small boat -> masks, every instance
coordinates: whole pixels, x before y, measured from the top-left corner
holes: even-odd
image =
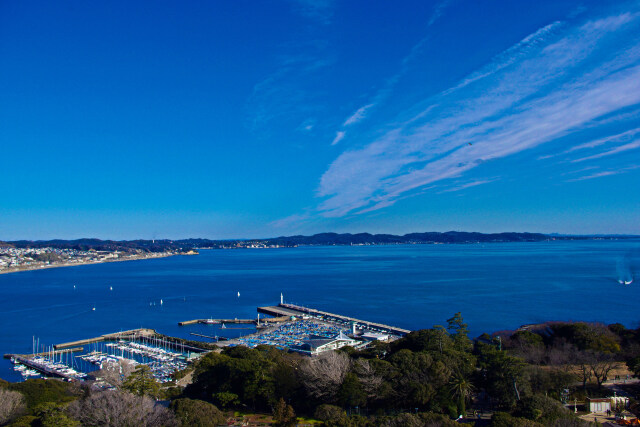
[[[97,309],[94,307],[92,307],[92,311],[95,311]]]
[[[631,284],[633,281],[633,279],[631,279],[627,281],[626,279],[624,282],[624,284],[627,285]]]
[[[160,303],[161,306],[163,304],[163,300],[161,298]]]
[[[113,291],[113,287],[111,285],[110,287],[110,291]]]
[[[240,297],[240,292],[239,293],[238,291],[237,296]]]

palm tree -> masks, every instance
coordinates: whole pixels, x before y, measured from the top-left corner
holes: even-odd
[[[464,416],[466,412],[466,402],[470,397],[474,389],[473,385],[464,375],[460,374],[456,374],[450,382],[450,389],[453,400],[457,400],[459,414]]]

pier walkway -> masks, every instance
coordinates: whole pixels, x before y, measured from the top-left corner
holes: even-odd
[[[197,319],[179,322],[178,323],[179,326],[185,326],[195,324],[252,324],[258,326],[266,324],[280,323],[285,322],[289,320],[291,315],[285,315],[271,318],[243,319]]]
[[[282,303],[277,306],[258,307],[257,312],[273,316],[293,316],[298,317],[307,316],[323,318],[330,321],[336,321],[346,323],[354,322],[357,326],[364,327],[365,329],[389,333],[395,335],[404,336],[412,331],[388,325],[366,321],[350,317],[322,311],[305,307],[299,306],[292,304]]]
[[[153,337],[157,335],[156,331],[152,329],[142,328],[131,330],[102,335],[98,337],[58,344],[54,345],[55,350],[71,347],[84,345],[98,342],[122,339],[133,339],[143,337]]]

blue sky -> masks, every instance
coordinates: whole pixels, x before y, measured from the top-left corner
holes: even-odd
[[[513,231],[640,234],[640,2],[512,1],[417,1],[413,2],[304,0],[254,2],[241,0],[222,2],[72,2],[0,1],[0,178],[4,184],[0,204],[0,239],[99,238],[264,237],[312,232]]]

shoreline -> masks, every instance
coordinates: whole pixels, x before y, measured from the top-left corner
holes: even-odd
[[[164,258],[181,254],[163,252],[156,255],[135,255],[121,259],[112,259],[101,261],[93,261],[77,263],[65,263],[49,265],[32,266],[28,266],[24,268],[10,269],[0,271],[0,274],[8,274],[49,269],[54,268],[71,267],[119,262]]]

